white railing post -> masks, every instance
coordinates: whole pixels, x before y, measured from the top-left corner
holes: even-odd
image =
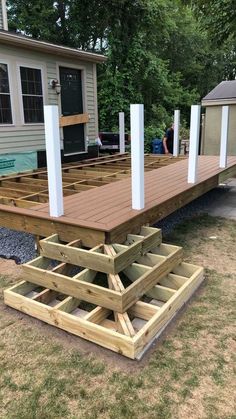
[[[119,152],[123,154],[124,152],[125,154],[125,127],[124,112],[119,112]]]
[[[131,104],[130,106],[131,140],[131,160],[132,194],[132,209],[139,210],[143,209],[145,204],[144,203],[144,105],[140,104]]]
[[[179,137],[180,119],[180,112],[179,110],[175,110],[174,113],[174,137],[173,152],[173,156],[176,157],[179,155]]]
[[[221,131],[220,150],[220,168],[226,168],[227,166],[227,155],[228,135],[229,115],[229,106],[223,106],[222,109]]]
[[[190,134],[189,154],[188,169],[188,183],[196,183],[197,179],[197,168],[198,158],[199,142],[200,120],[200,116],[201,106],[199,105],[192,105],[191,108]]]
[[[54,105],[45,105],[44,109],[45,135],[46,145],[47,167],[48,175],[49,203],[50,211],[50,216],[54,217],[58,217],[64,214],[63,203],[63,193],[62,182],[61,163],[60,142],[59,121],[58,106]]]

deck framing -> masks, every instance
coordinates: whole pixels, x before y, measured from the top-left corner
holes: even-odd
[[[92,311],[78,310],[81,301],[71,296],[64,296],[47,288],[40,288],[34,284],[26,281],[21,282],[4,291],[4,300],[7,305],[47,323],[119,353],[132,359],[138,358],[155,335],[159,333],[168,322],[190,297],[203,280],[203,269],[197,266],[188,264],[182,264],[173,275],[173,282],[179,280],[181,284],[177,289],[174,285],[172,296],[163,304],[159,305],[160,301],[152,299],[150,303],[145,303],[140,301],[130,307],[127,314],[133,332],[127,334],[125,330],[119,329],[114,321],[108,319],[111,313],[111,311],[97,305]],[[168,281],[172,281],[171,275]],[[138,328],[134,326],[138,324]]]
[[[147,202],[143,211],[131,211],[131,205],[129,201],[130,193],[130,155],[119,155],[118,156],[106,157],[63,166],[63,182],[65,215],[58,218],[50,217],[48,211],[47,172],[43,170],[12,176],[7,176],[0,178],[0,226],[31,233],[43,237],[58,234],[60,239],[68,242],[80,237],[85,246],[92,247],[99,243],[124,242],[128,230],[132,234],[139,232],[141,225],[155,223],[203,194],[216,187],[228,178],[236,175],[236,157],[228,157],[228,169],[219,169],[217,156],[200,156],[200,174],[199,181],[193,185],[188,185],[185,180],[187,175],[187,161],[185,157],[178,159],[163,156],[145,155],[145,174]],[[159,181],[160,191],[158,191],[156,185]],[[164,184],[167,191],[163,192]],[[98,203],[104,201],[104,205]]]

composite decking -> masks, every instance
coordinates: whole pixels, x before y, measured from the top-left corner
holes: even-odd
[[[147,223],[151,224],[163,218],[182,206],[215,187],[221,182],[230,177],[236,175],[236,157],[229,157],[227,169],[219,169],[219,156],[199,156],[198,165],[198,178],[196,184],[187,184],[188,159],[182,159],[173,164],[145,172],[145,208],[139,211],[131,209],[131,180],[128,175],[122,180],[106,184],[98,188],[94,188],[64,197],[64,215],[56,219],[49,216],[49,207],[48,203],[39,204],[29,209],[11,207],[0,204],[0,225],[30,232],[37,235],[46,236],[53,233],[58,233],[63,240],[73,240],[73,238],[81,238],[85,245],[92,246],[100,242],[106,242],[123,241],[127,232],[138,232],[141,225]]]

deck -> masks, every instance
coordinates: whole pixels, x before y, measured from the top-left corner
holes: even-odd
[[[12,186],[10,190],[16,190],[22,194],[20,198],[28,203],[26,208],[0,204],[0,225],[22,231],[27,231],[40,236],[46,236],[57,232],[62,240],[69,241],[80,237],[85,246],[93,246],[101,242],[107,242],[124,241],[127,232],[138,232],[141,226],[147,223],[153,224],[198,197],[215,187],[226,179],[236,175],[236,157],[229,157],[227,169],[219,169],[219,156],[199,156],[198,169],[198,180],[196,184],[187,184],[188,159],[171,159],[165,166],[165,160],[157,157],[147,156],[145,162],[145,209],[139,211],[131,209],[131,193],[130,160],[127,156],[120,160],[115,158],[104,160],[96,167],[96,163],[91,162],[81,166],[72,166],[64,168],[63,176],[64,190],[68,191],[64,199],[64,205],[65,215],[56,219],[49,216],[49,207],[48,202],[37,201],[29,203],[26,192],[22,191],[28,177],[18,176],[17,188]],[[35,181],[34,185],[42,190],[31,195],[47,196],[46,185],[46,175],[44,171],[30,176]],[[4,179],[9,182],[13,182],[12,178]],[[85,176],[86,180],[78,177]],[[45,182],[44,187],[41,182]],[[97,187],[100,182],[101,186]]]

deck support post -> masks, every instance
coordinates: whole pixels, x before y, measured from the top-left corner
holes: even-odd
[[[174,113],[174,138],[173,151],[173,155],[174,157],[178,157],[179,153],[179,137],[180,119],[180,110],[175,110]]]
[[[199,143],[200,121],[200,116],[201,106],[199,105],[192,105],[191,108],[190,134],[189,154],[188,167],[188,183],[196,183],[197,179],[197,169],[198,157]]]
[[[222,109],[221,131],[220,153],[220,168],[226,168],[227,166],[227,153],[228,137],[228,133],[229,113],[229,106],[223,106]]]
[[[60,142],[59,121],[58,106],[54,105],[45,105],[44,108],[45,134],[48,177],[49,200],[50,216],[55,217],[59,217],[64,214],[63,203],[63,189],[62,184],[61,161]]]
[[[131,138],[131,166],[132,188],[132,209],[139,210],[143,209],[145,205],[144,202],[144,104],[131,104],[130,106]]]
[[[119,152],[122,154],[126,153],[125,152],[125,125],[124,112],[119,112]]]

